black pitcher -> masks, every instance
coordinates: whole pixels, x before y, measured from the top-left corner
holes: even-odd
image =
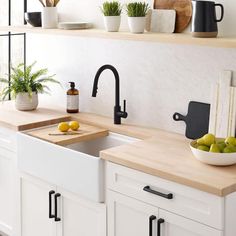
[[[218,22],[222,21],[224,14],[224,8],[222,4],[216,4],[215,2],[209,1],[203,1],[195,0],[193,1],[192,2],[193,8],[192,29],[192,36],[195,37],[201,37],[206,38],[217,37],[218,33],[218,31],[217,22]],[[216,14],[216,8],[217,6],[221,8],[221,15],[220,19],[217,19]]]

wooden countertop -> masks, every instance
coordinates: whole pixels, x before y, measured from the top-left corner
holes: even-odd
[[[125,124],[119,125],[114,125],[112,119],[93,114],[83,113],[76,114],[70,117],[61,110],[55,108],[53,110],[46,107],[33,112],[17,112],[13,107],[10,101],[0,105],[0,126],[10,127],[16,130],[20,130],[30,128],[34,128],[50,123],[56,119],[68,119],[77,120],[85,124],[92,125],[118,133],[138,138],[142,140],[138,142],[109,149],[101,152],[101,158],[137,170],[175,182],[189,186],[218,196],[225,196],[236,191],[236,165],[225,167],[217,167],[206,165],[196,160],[192,154],[189,145],[190,141],[181,135],[160,130]]]
[[[12,129],[16,131],[22,131],[24,130],[36,128],[44,126],[58,123],[62,121],[65,121],[70,119],[70,115],[56,109],[48,108],[47,106],[43,106],[38,109],[34,111],[25,112],[19,111],[15,109],[15,106],[13,101],[7,101],[5,102],[0,102],[0,126],[4,126],[4,127]]]

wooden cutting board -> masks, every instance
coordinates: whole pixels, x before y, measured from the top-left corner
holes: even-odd
[[[191,20],[192,16],[192,5],[191,0],[154,0],[154,9],[172,9],[176,11],[176,16],[175,33],[181,33],[189,24]]]
[[[78,131],[72,132],[71,131],[66,134],[61,133],[57,128],[57,125],[49,126],[24,132],[29,135],[40,139],[52,143],[59,145],[64,146],[72,144],[79,142],[92,140],[97,138],[104,137],[108,135],[108,130],[93,126],[80,123],[80,127]],[[61,135],[58,134],[63,134]]]

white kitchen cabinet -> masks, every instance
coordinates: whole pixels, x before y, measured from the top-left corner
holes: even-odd
[[[64,189],[48,183],[26,174],[21,173],[21,180],[21,236],[40,236],[44,235],[51,236],[106,236],[106,209],[105,204],[96,203],[79,197],[75,194],[70,193]],[[49,217],[51,212],[52,218]],[[51,206],[49,203],[51,200]]]
[[[158,208],[126,196],[116,193],[112,191],[108,191],[107,194],[108,221],[108,236],[130,236],[128,235],[143,236],[156,235],[156,231],[157,229],[156,224],[158,216]]]
[[[16,172],[15,163],[15,153],[7,151],[6,149],[0,148],[0,232],[7,233],[5,234],[11,235],[13,234],[14,220],[15,201],[15,195],[16,197],[15,188],[15,181],[16,177],[15,172]]]
[[[196,222],[185,218],[180,216],[161,209],[159,211],[159,216],[160,224],[159,222],[160,228],[160,236],[221,236],[223,235],[222,231],[220,231],[202,224]]]
[[[47,183],[31,177],[22,175],[21,178],[21,236],[40,236],[44,235],[51,236],[56,236],[56,225],[54,222],[54,220],[49,218],[49,191],[54,190],[55,192],[55,186],[51,185]]]
[[[146,203],[137,200],[112,191],[107,191],[108,217],[108,236],[122,236],[126,235],[147,236],[204,236],[223,236],[222,232],[215,229],[199,223],[169,212],[158,208]]]
[[[108,236],[140,235],[141,236],[202,236],[235,236],[235,234],[223,234],[221,218],[223,220],[224,208],[224,198],[222,198],[193,189],[153,176],[112,163],[106,163],[106,174],[107,192],[106,192],[108,208]],[[153,227],[150,233],[149,219],[152,216],[156,217],[153,221]],[[218,229],[210,225],[215,225],[220,228]]]
[[[16,231],[17,225],[17,220],[19,220],[18,201],[19,194],[18,191],[19,190],[17,174],[17,169],[16,160],[17,162],[15,146],[16,145],[15,138],[15,132],[4,128],[0,128],[0,234],[12,236],[18,236]]]
[[[60,196],[58,200],[60,205],[59,216],[58,216],[61,220],[57,225],[58,236],[106,236],[106,208],[105,204],[96,203],[89,200],[83,199],[74,194],[71,193],[61,188],[57,188],[57,193],[60,193]]]

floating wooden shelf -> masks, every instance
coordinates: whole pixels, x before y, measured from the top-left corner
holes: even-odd
[[[133,34],[129,32],[107,32],[103,30],[99,29],[74,30],[50,29],[43,29],[39,27],[34,28],[29,26],[8,26],[4,27],[0,27],[0,31],[11,32],[31,33],[44,34],[63,35],[68,36],[87,37],[100,38],[120,40],[143,41],[150,42],[175,44],[194,45],[211,47],[232,48],[236,48],[236,37],[229,37],[221,38],[223,37],[213,38],[194,38],[189,34],[169,34],[151,33],[137,34]]]

